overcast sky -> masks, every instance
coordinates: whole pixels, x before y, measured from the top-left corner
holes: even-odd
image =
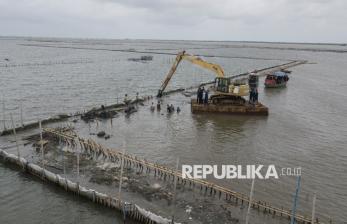
[[[347,42],[347,0],[341,0],[209,0],[0,0],[0,36],[7,36],[81,37],[92,38],[125,38],[148,39],[181,39],[214,40],[278,41],[301,42]]]

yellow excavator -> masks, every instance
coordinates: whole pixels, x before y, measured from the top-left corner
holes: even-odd
[[[182,60],[186,60],[192,63],[209,70],[215,73],[216,75],[214,90],[215,93],[210,97],[210,101],[214,104],[240,104],[242,105],[246,103],[246,100],[242,97],[249,95],[249,86],[246,84],[242,84],[232,83],[229,78],[224,77],[224,71],[220,65],[210,63],[205,61],[199,57],[192,55],[186,54],[184,50],[178,54],[174,63],[158,91],[157,97],[162,97],[164,91],[175,72],[179,64]]]

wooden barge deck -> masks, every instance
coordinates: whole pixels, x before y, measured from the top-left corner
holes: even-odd
[[[204,112],[213,113],[223,113],[227,114],[244,115],[256,115],[267,116],[268,114],[268,107],[264,106],[263,104],[259,103],[255,105],[250,104],[249,105],[248,100],[245,105],[232,105],[224,104],[226,105],[220,104],[216,105],[211,103],[207,104],[197,104],[196,99],[192,99],[191,102],[191,109],[192,113],[206,113]]]

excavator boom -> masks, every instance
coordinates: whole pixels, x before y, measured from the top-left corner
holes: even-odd
[[[198,57],[192,55],[186,54],[185,55],[185,51],[183,51],[178,54],[174,63],[158,91],[157,97],[161,97],[162,96],[164,91],[172,77],[176,70],[179,64],[182,60],[186,60],[201,67],[205,68],[215,73],[217,77],[222,78],[224,77],[224,72],[220,65],[209,63],[207,62]]]
[[[207,69],[214,72],[215,73],[217,77],[221,78],[224,77],[224,72],[220,65],[210,63],[205,61],[198,57],[186,54],[184,56],[183,54],[183,59],[187,60],[194,64],[199,65],[199,66]]]
[[[158,91],[157,97],[162,97],[162,95],[166,87],[171,79],[177,68],[179,64],[182,59],[182,57],[185,53],[185,51],[181,51],[176,57],[175,61],[166,77],[161,86],[159,90]]]

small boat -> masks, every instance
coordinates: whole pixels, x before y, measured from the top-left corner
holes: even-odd
[[[285,87],[289,79],[287,73],[281,71],[277,71],[272,74],[268,74],[266,77],[265,82],[264,84],[266,88],[272,88]]]

